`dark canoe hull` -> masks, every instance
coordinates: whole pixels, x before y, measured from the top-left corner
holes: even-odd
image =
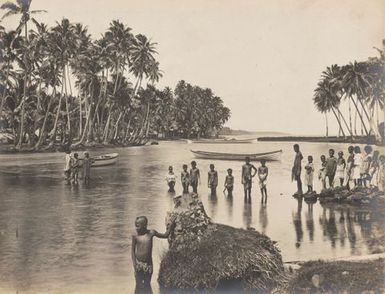
[[[116,163],[119,154],[117,153],[112,153],[110,154],[106,154],[94,157],[94,163],[93,161],[92,167],[96,167],[112,165]]]
[[[244,161],[246,157],[249,157],[251,161],[259,161],[263,160],[270,161],[276,161],[280,160],[282,150],[279,150],[270,152],[250,154],[240,154],[228,153],[210,152],[206,151],[190,150],[197,158],[204,159],[228,160]]]

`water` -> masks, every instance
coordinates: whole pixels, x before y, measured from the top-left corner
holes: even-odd
[[[149,227],[163,232],[166,212],[172,208],[172,195],[167,193],[165,174],[169,165],[173,165],[178,175],[182,164],[194,160],[189,148],[233,152],[259,152],[283,149],[282,161],[269,163],[268,196],[267,205],[261,205],[257,182],[253,187],[252,204],[244,203],[242,187],[240,183],[241,162],[213,161],[221,179],[217,197],[210,196],[207,188],[207,173],[210,160],[197,160],[202,176],[202,184],[198,189],[208,214],[217,222],[237,227],[253,227],[277,241],[285,261],[341,257],[373,253],[373,238],[383,230],[384,219],[368,210],[343,207],[323,207],[317,203],[312,206],[298,201],[290,196],[297,189],[290,179],[291,166],[294,156],[291,143],[263,143],[239,145],[191,145],[180,142],[161,142],[160,146],[151,146],[109,150],[120,154],[118,164],[114,166],[92,169],[93,180],[89,187],[82,185],[67,185],[63,180],[64,154],[44,154],[0,155],[0,292],[23,293],[59,292],[72,293],[133,293],[134,281],[131,259],[131,236],[134,231],[135,216],[146,215],[149,219]],[[305,157],[310,154],[314,156],[316,168],[319,168],[319,156],[331,148],[346,150],[348,146],[342,145],[302,143],[301,148]],[[154,239],[154,261],[153,290],[158,293],[157,276],[161,256],[167,248],[167,241]],[[225,170],[233,167],[236,185],[233,198],[228,200],[222,192]],[[182,190],[178,182],[177,193]],[[319,182],[315,188],[319,190]]]

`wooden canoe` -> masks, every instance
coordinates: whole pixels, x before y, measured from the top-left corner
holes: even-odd
[[[205,159],[229,160],[233,160],[244,161],[246,157],[249,157],[251,161],[258,161],[262,160],[271,161],[275,161],[280,160],[280,156],[283,150],[279,150],[270,152],[261,153],[247,154],[223,153],[193,150],[189,150],[198,158]]]
[[[116,163],[119,154],[117,153],[112,153],[110,154],[105,154],[93,157],[94,162],[92,163],[92,167],[96,167],[112,165]]]
[[[252,138],[250,139],[211,139],[193,140],[187,140],[188,143],[197,144],[249,144],[256,140],[258,138]]]

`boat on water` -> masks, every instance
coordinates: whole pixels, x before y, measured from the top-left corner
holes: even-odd
[[[280,160],[280,155],[281,157],[282,150],[260,153],[248,154],[232,153],[228,153],[212,152],[206,151],[190,150],[197,158],[206,159],[229,160],[233,160],[244,161],[246,157],[249,157],[251,161],[258,161],[262,160],[271,161],[276,161]]]
[[[116,163],[119,155],[118,153],[111,153],[109,154],[105,154],[93,157],[94,162],[92,163],[92,167],[96,167],[112,165]]]
[[[247,144],[251,143],[257,139],[258,138],[242,139],[236,139],[234,138],[230,139],[224,138],[226,139],[210,139],[192,140],[188,140],[186,141],[190,144]]]

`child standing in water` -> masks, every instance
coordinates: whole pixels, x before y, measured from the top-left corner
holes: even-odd
[[[257,170],[254,165],[253,166],[250,162],[250,158],[246,156],[245,161],[246,162],[242,167],[242,184],[244,185],[245,201],[247,198],[251,199],[251,198],[252,178],[256,175],[257,171]],[[254,173],[252,173],[252,170],[254,170]]]
[[[258,169],[258,173],[259,183],[260,188],[262,197],[261,202],[267,202],[267,191],[266,184],[267,186],[268,169],[266,165],[265,166],[266,162],[265,160],[261,160],[261,165]]]
[[[337,160],[334,156],[335,152],[334,149],[330,149],[329,152],[329,157],[326,161],[325,174],[325,179],[327,176],[329,184],[329,188],[333,188],[334,184],[334,180],[336,172],[337,166]]]
[[[227,168],[228,175],[226,176],[224,186],[228,193],[228,196],[231,196],[233,191],[234,181],[234,176],[232,174],[232,170],[230,167],[228,170]]]
[[[326,174],[325,168],[326,170],[326,164],[327,164],[325,155],[321,155],[320,160],[321,158],[321,168],[319,172],[319,179],[320,179],[322,184],[322,188],[323,190],[326,189]]]
[[[296,153],[292,170],[292,180],[295,180],[297,183],[297,192],[293,195],[301,195],[303,194],[301,176],[301,162],[303,158],[303,156],[301,152],[298,144],[293,145],[294,152]]]
[[[343,155],[344,155],[342,151],[341,151],[339,152],[338,153],[337,165],[336,174],[336,178],[339,179],[341,188],[344,184],[345,176],[346,172],[345,174],[346,163],[344,157],[343,159]]]
[[[89,183],[90,177],[90,172],[91,166],[94,161],[94,160],[89,157],[89,153],[87,152],[85,152],[84,155],[85,156],[83,160],[82,166],[83,168],[83,173],[84,181],[86,184]]]
[[[357,186],[361,186],[362,184],[361,177],[361,173],[362,157],[361,150],[359,146],[355,146],[354,149],[354,158],[353,175],[354,185]]]
[[[354,159],[354,147],[349,145],[348,150],[349,155],[347,159],[346,170],[346,174],[344,184],[346,186],[349,191],[350,189],[350,182],[353,177]]]
[[[167,175],[166,176],[166,180],[169,187],[169,188],[168,192],[172,193],[176,191],[174,189],[176,182],[176,177],[173,171],[173,167],[171,166],[169,166]]]
[[[214,164],[210,164],[210,170],[208,173],[208,186],[211,190],[211,195],[216,195],[216,190],[218,183],[218,175],[216,170],[215,172],[215,169]]]
[[[131,256],[135,273],[136,285],[137,291],[148,291],[146,293],[151,293],[151,281],[153,270],[152,252],[153,244],[153,237],[163,238],[163,239],[168,237],[175,226],[175,222],[173,221],[164,234],[159,233],[155,230],[148,230],[147,226],[148,222],[147,218],[145,216],[141,216],[136,218],[135,222],[135,226],[137,234],[132,235],[132,239]]]
[[[365,187],[367,186],[367,182],[369,179],[369,170],[372,158],[371,155],[372,151],[372,147],[368,145],[364,147],[364,150],[365,152],[362,158],[362,163],[360,173],[362,182]]]
[[[181,173],[181,181],[183,189],[183,192],[184,194],[189,193],[189,185],[190,181],[189,174],[187,170],[188,167],[185,163],[183,166],[183,171]]]
[[[306,172],[305,177],[305,184],[307,185],[308,189],[307,193],[309,193],[313,192],[313,179],[314,171],[313,158],[312,156],[308,156],[308,162],[305,167]]]
[[[195,161],[192,161],[191,163],[191,167],[192,167],[190,171],[190,184],[192,187],[194,193],[197,193],[197,188],[200,181],[200,172]]]
[[[78,175],[79,171],[80,163],[78,156],[78,153],[74,153],[74,158],[72,160],[71,167],[71,171],[73,183],[77,184],[78,182]]]

